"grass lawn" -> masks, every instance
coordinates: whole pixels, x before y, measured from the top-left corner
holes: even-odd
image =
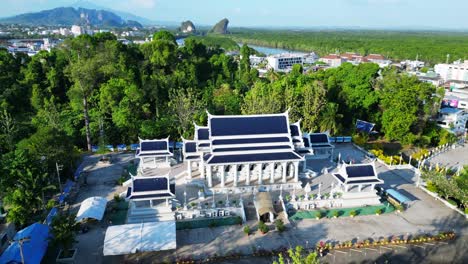
[[[355,216],[370,215],[375,215],[377,209],[382,209],[384,214],[393,212],[395,209],[391,204],[386,201],[381,205],[369,206],[362,207],[346,208],[340,208],[324,210],[319,210],[299,211],[295,213],[289,218],[292,220],[315,219],[317,212],[321,212],[323,217],[333,218],[334,212],[339,211],[339,217],[347,216],[348,217],[350,216],[350,212],[354,210],[358,214]]]

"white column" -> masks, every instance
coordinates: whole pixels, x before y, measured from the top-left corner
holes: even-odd
[[[192,177],[192,173],[191,162],[189,159],[187,162],[187,172],[191,180]]]
[[[346,184],[344,184],[344,191],[347,192],[348,192],[348,185]]]
[[[302,167],[303,172],[305,172],[307,169],[306,159],[304,156],[304,161],[302,163],[303,166]]]
[[[297,162],[294,162],[294,180],[295,182],[299,182],[299,162],[295,161]]]
[[[287,164],[288,163],[284,162],[282,164],[282,182],[285,183],[287,182]]]
[[[203,162],[203,158],[202,161],[201,161],[198,163],[200,175],[202,180],[203,179],[205,178],[205,166]]]
[[[246,173],[247,173],[245,176],[245,185],[250,185],[250,164],[246,163],[248,164],[245,164],[243,169],[245,169],[243,170],[247,169]]]
[[[361,192],[362,190],[362,185],[358,185],[358,192]]]
[[[212,187],[212,166],[208,165],[207,168],[207,173],[208,187]]]
[[[220,170],[221,186],[221,187],[225,187],[225,178],[224,165],[222,165],[218,167],[218,170]]]
[[[262,164],[258,164],[256,165],[258,170],[258,184],[260,185],[262,184],[263,170],[263,164],[261,163]]]
[[[271,165],[271,169],[270,182],[272,184],[274,183],[275,169],[275,163],[271,163],[270,167]]]
[[[234,169],[234,186],[237,186],[238,184],[238,166],[240,165],[232,165]]]

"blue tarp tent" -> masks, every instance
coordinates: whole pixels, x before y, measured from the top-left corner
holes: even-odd
[[[359,132],[370,133],[371,133],[375,125],[376,124],[371,123],[361,120],[358,119],[356,123],[356,128]]]
[[[0,263],[4,264],[11,263],[20,263],[22,262],[20,250],[20,246],[18,241],[25,238],[28,238],[28,240],[23,241],[22,249],[25,263],[30,264],[40,264],[43,257],[47,249],[49,237],[49,227],[46,225],[38,223],[35,223],[21,230],[17,233],[14,238],[14,242],[4,251],[0,258]]]

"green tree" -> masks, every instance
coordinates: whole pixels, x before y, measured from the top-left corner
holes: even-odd
[[[76,234],[79,229],[79,225],[75,219],[76,216],[72,214],[59,214],[53,218],[51,228],[51,244],[56,247],[59,247],[62,251],[62,258],[70,257],[70,251],[75,243],[77,242],[76,238]]]
[[[296,264],[318,264],[320,263],[316,252],[310,252],[309,254],[303,253],[304,249],[300,246],[295,246],[297,247],[293,249],[289,249],[288,252],[287,256],[284,255],[280,253],[279,256],[278,262],[274,262],[272,263],[279,264],[291,263]]]
[[[343,115],[338,112],[338,105],[335,103],[329,102],[324,108],[322,112],[321,113],[319,125],[321,131],[329,131],[331,135],[334,135],[339,131],[340,127],[340,122]]]

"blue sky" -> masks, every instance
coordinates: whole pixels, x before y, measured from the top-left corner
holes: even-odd
[[[467,30],[468,26],[468,0],[309,0],[91,0],[94,4],[106,7],[128,12],[154,20],[179,21],[190,19],[196,24],[205,24],[210,25],[225,17],[229,19],[232,26],[242,26],[259,27],[263,26],[278,27],[352,27],[375,28],[445,28]],[[9,16],[25,12],[37,11],[62,6],[72,5],[78,0],[0,0],[0,17]]]

